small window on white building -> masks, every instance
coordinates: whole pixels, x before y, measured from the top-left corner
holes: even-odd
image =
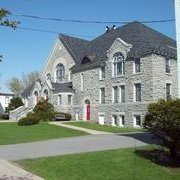
[[[135,114],[134,117],[134,127],[141,127],[141,115],[139,114]]]
[[[125,103],[125,85],[121,85],[120,88],[120,101],[121,103]]]
[[[119,90],[118,86],[114,86],[113,89],[113,93],[112,91],[113,97],[112,101],[113,99],[113,103],[118,103],[119,101]]]
[[[105,66],[102,66],[100,69],[100,80],[104,80],[105,78]]]
[[[84,91],[84,74],[82,73],[80,74],[81,82],[80,80],[81,84],[81,91]]]
[[[105,103],[105,88],[103,87],[104,88],[100,88],[100,103],[103,104]]]
[[[135,58],[134,63],[134,73],[140,73],[141,71],[141,67],[140,58]]]
[[[170,83],[166,83],[166,99],[169,100],[171,99],[171,84]]]
[[[170,59],[166,59],[166,64],[165,62],[166,66],[165,69],[166,67],[166,73],[170,73],[171,71],[171,64]]]
[[[134,100],[135,102],[140,101],[141,101],[141,84],[140,83],[136,83],[135,85],[134,83]]]
[[[68,105],[72,105],[72,95],[68,95]]]
[[[10,100],[10,97],[9,96],[5,96],[5,104],[9,104]]]

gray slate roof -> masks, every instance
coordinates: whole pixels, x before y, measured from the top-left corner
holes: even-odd
[[[66,83],[52,83],[53,91],[55,93],[66,92],[73,93],[74,91],[72,87],[72,82],[68,82]]]
[[[153,53],[157,54],[162,55],[168,58],[176,58],[177,54],[176,49],[176,41],[153,29],[136,21],[120,27],[107,33],[105,33],[95,39],[91,41],[85,40],[64,35],[60,35],[60,39],[64,44],[75,60],[76,64],[72,69],[73,73],[78,72],[88,69],[90,69],[101,66],[102,61],[106,60],[107,51],[118,37],[128,43],[133,45],[132,50],[128,53],[128,58],[135,58],[142,57],[149,54]],[[86,64],[81,63],[84,57],[92,57],[90,62]]]
[[[24,90],[23,91],[21,94],[22,97],[24,98],[30,96],[30,94],[34,87],[35,83],[32,84]]]

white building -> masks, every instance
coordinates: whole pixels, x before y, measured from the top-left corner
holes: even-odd
[[[5,111],[6,107],[8,107],[8,105],[11,99],[13,98],[14,94],[10,93],[0,93],[0,113],[6,112]]]

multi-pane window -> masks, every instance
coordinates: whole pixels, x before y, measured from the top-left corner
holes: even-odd
[[[113,57],[113,76],[123,75],[124,73],[124,55],[123,57],[122,53],[118,52],[119,53],[115,53]]]
[[[125,85],[121,85],[120,88],[120,101],[121,103],[125,103]]]
[[[140,127],[141,125],[141,115],[137,114],[138,115],[134,115],[134,126],[136,127]]]
[[[170,73],[170,59],[166,59],[166,73]]]
[[[62,82],[64,80],[65,76],[65,70],[64,65],[60,63],[60,65],[59,63],[56,67],[56,76],[57,82]]]
[[[68,105],[72,105],[72,95],[68,95]]]
[[[105,103],[105,88],[103,87],[104,88],[100,88],[100,103],[103,104]]]
[[[10,97],[9,96],[5,96],[5,104],[9,104],[10,100]]]
[[[106,79],[105,78],[105,66],[102,66],[100,69],[100,80]]]
[[[134,73],[138,73],[142,71],[141,70],[140,58],[136,58],[134,61]]]
[[[169,100],[171,99],[171,84],[170,83],[166,83],[166,99]]]
[[[113,89],[113,103],[118,103],[119,101],[119,90],[118,86],[114,86]]]
[[[137,101],[141,101],[141,84],[139,83],[135,84],[134,85],[135,88],[134,91],[135,89],[134,94],[135,95],[134,98],[135,96],[134,100]]]

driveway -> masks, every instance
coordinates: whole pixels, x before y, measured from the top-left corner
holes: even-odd
[[[107,134],[89,135],[77,137],[73,137],[61,139],[48,140],[44,141],[29,143],[18,144],[12,145],[0,145],[0,157],[1,157],[7,160],[18,160],[25,159],[42,157],[60,155],[79,153],[86,152],[105,150],[124,148],[131,147],[136,147],[145,145],[148,143],[154,143],[150,134],[146,133],[138,133],[130,135],[112,134]]]

